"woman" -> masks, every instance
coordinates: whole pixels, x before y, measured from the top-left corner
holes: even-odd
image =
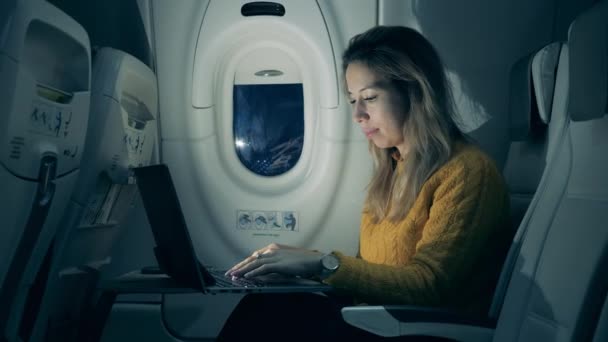
[[[318,277],[335,288],[337,293],[352,296],[358,303],[377,304],[407,304],[445,307],[482,314],[487,312],[504,257],[511,240],[507,188],[492,160],[466,139],[455,123],[451,97],[444,70],[437,52],[421,34],[409,28],[378,26],[354,37],[343,55],[343,73],[354,120],[368,139],[375,166],[365,202],[361,221],[359,257],[349,257],[337,251],[326,254],[314,251],[273,244],[259,250],[229,270],[228,275],[248,278],[274,272],[305,277]],[[224,328],[222,336],[249,324],[249,330],[255,330],[257,322],[241,323],[261,306],[272,312],[272,303],[281,301],[283,306],[274,309],[301,313],[302,319],[308,318],[306,311],[316,312],[320,310],[301,305],[308,304],[312,295],[291,296],[301,298],[288,305],[290,296],[248,296],[239,306]],[[334,312],[333,327],[337,336],[360,333],[342,323],[339,314],[340,303],[318,296],[315,301],[328,301],[329,311]],[[301,329],[311,329],[328,323],[299,322]]]

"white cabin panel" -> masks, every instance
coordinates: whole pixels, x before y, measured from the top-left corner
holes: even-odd
[[[219,70],[208,83],[211,103],[192,105],[198,95],[194,90],[197,74],[191,68],[195,63],[195,53],[208,49],[212,39],[204,40],[199,37],[200,28],[210,24],[204,20],[216,17],[223,28],[217,33],[229,38],[231,20],[241,19],[238,7],[218,1],[183,1],[176,3],[155,0],[152,7],[160,97],[161,161],[170,166],[195,249],[202,263],[224,268],[232,265],[253,250],[271,242],[286,243],[326,251],[337,249],[352,255],[357,253],[360,216],[366,185],[371,174],[372,163],[368,151],[368,143],[358,126],[352,122],[350,105],[345,99],[341,81],[341,55],[351,37],[377,24],[377,1],[364,0],[296,1],[298,11],[293,10],[293,2],[280,1],[285,7],[290,19],[271,18],[270,22],[279,26],[268,26],[260,17],[247,22],[297,33],[288,39],[273,33],[263,39],[253,39],[235,47],[232,43],[233,52],[206,66],[206,71]],[[254,82],[247,78],[246,72],[278,68],[294,78],[267,78],[275,84],[298,82],[303,84],[304,99],[305,143],[299,162],[289,171],[277,177],[263,177],[255,175],[241,164],[235,152],[232,122],[233,90],[235,84],[264,83],[259,78]],[[226,295],[222,298],[191,294],[166,296],[162,304],[163,320],[169,334],[183,338],[215,338],[240,295]],[[240,229],[237,222],[239,210],[278,212],[297,211],[298,231],[266,229]],[[336,90],[334,103],[324,99],[327,94],[318,82],[324,82],[320,74],[328,74]],[[237,15],[211,14],[212,5],[235,7]],[[111,319],[106,330],[106,336],[122,330],[119,321]],[[294,13],[304,16],[311,11],[324,22],[311,22],[293,17]],[[288,57],[291,63],[283,63],[268,52],[272,49]],[[319,40],[305,35],[317,24]],[[301,53],[301,48],[307,46],[323,51]],[[294,72],[287,71],[287,64],[297,65]],[[191,315],[187,322],[183,320],[185,311]],[[144,234],[149,237],[149,227]],[[131,262],[133,258],[121,257]]]
[[[157,68],[156,69],[159,90],[160,124],[163,140],[184,139],[194,140],[203,139],[213,134],[215,126],[211,112],[203,109],[196,109],[192,107],[192,83],[194,59],[197,41],[205,11],[209,3],[209,0],[187,0],[172,2],[162,1],[151,1],[153,20],[152,25],[155,39]]]
[[[349,103],[341,99],[341,54],[350,36],[364,31],[376,24],[376,1],[360,1],[356,3],[367,9],[351,20],[334,17],[341,9],[355,4],[347,1],[318,5],[315,1],[280,1],[287,11],[284,17],[265,16],[245,17],[240,14],[241,3],[212,1],[206,8],[197,3],[177,7],[185,15],[170,25],[171,31],[160,32],[159,27],[167,28],[169,24],[156,22],[158,41],[158,69],[160,90],[162,161],[170,166],[195,248],[202,261],[220,267],[228,267],[256,248],[274,242],[314,248],[339,249],[353,256],[357,252],[360,215],[366,185],[369,179],[372,164],[367,151],[367,141],[352,122]],[[301,84],[303,93],[304,141],[298,161],[284,173],[269,177],[254,173],[243,164],[236,153],[234,130],[234,88],[242,84]],[[187,46],[176,46],[175,32],[185,33],[184,22],[192,25],[200,20],[193,17],[193,11],[203,16],[195,52],[192,79],[183,72],[181,80],[162,71],[168,66],[170,51],[190,51]],[[192,94],[192,106],[172,106],[174,98],[184,98],[178,93]],[[282,74],[277,78],[253,76],[266,70],[279,70]],[[192,91],[179,91],[186,88],[183,83],[192,81]],[[161,9],[154,3],[153,13],[163,13]],[[181,84],[174,87],[165,83],[171,80]]]

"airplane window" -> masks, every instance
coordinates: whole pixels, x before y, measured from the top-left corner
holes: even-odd
[[[235,149],[240,160],[250,171],[263,176],[275,176],[283,174],[292,168],[298,161],[302,151],[304,135],[303,92],[302,84],[248,84],[248,85],[234,85],[233,97],[234,119],[233,124]]]

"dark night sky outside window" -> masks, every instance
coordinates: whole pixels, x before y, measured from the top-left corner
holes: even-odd
[[[235,149],[240,160],[248,169],[259,175],[266,176],[275,176],[283,174],[292,168],[298,161],[302,151],[304,135],[304,120],[303,93],[302,84],[258,84],[254,85],[235,85],[233,94],[234,121],[233,125],[235,141]]]

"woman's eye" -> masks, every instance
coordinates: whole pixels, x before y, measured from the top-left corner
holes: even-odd
[[[351,104],[355,104],[356,100],[352,99],[350,99],[349,102]]]
[[[365,101],[369,102],[373,101],[378,97],[376,96],[372,96],[364,98]]]

